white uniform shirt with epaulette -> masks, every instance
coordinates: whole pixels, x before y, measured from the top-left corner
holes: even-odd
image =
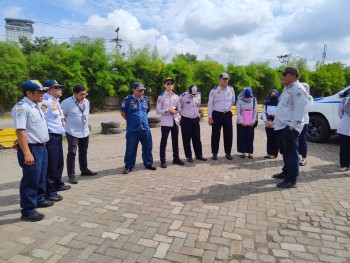
[[[222,89],[219,85],[211,90],[209,94],[208,107],[208,118],[212,118],[212,112],[214,111],[223,112],[227,112],[231,111],[231,109],[235,102],[235,94],[234,90],[232,86],[228,86],[224,89]]]
[[[276,110],[275,119],[274,118],[275,123],[274,130],[280,130],[284,128],[289,125],[294,128],[300,133],[302,131],[304,123],[304,118],[305,108],[307,103],[308,95],[304,87],[299,81],[295,81],[295,82],[286,87],[285,88],[280,96],[278,105]]]
[[[185,92],[180,95],[181,111],[181,116],[182,116],[193,119],[199,117],[199,107],[201,103],[201,96],[200,92],[198,92],[194,95],[189,93],[190,92]]]
[[[14,126],[16,130],[23,129],[25,130],[28,142],[29,144],[45,143],[49,141],[49,137],[47,124],[44,115],[38,104],[35,103],[26,97],[25,97],[15,105],[12,110],[12,117],[14,122]]]
[[[45,115],[45,120],[46,118],[49,133],[60,134],[64,134],[65,130],[62,123],[63,113],[63,111],[59,102],[59,99],[54,97],[50,94],[49,93],[45,93],[43,101],[40,104],[40,106]]]
[[[169,93],[165,91],[165,92],[161,93],[157,100],[156,110],[156,114],[161,115],[161,120],[160,125],[163,126],[172,127],[175,121],[176,124],[179,125],[180,119],[181,106],[180,101],[178,95],[173,92],[170,95]],[[172,114],[167,111],[167,110],[172,107],[177,107],[177,114]]]

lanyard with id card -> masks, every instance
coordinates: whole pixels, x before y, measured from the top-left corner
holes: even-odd
[[[86,107],[83,101],[82,107],[83,105],[83,108],[81,108],[77,102],[76,100],[75,103],[81,112],[82,114],[82,121],[84,124],[87,123],[87,116],[84,115],[84,111],[86,108]]]

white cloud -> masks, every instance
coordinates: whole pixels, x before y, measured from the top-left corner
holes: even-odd
[[[23,8],[16,6],[12,6],[14,7],[11,7],[2,11],[2,12],[4,16],[4,17],[13,18],[20,17],[20,16],[22,9]]]

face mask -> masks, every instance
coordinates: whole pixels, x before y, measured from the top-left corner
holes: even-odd
[[[192,87],[191,92],[192,96],[193,95],[197,94],[197,88],[196,87]]]

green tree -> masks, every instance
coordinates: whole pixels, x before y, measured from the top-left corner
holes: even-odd
[[[3,110],[11,108],[23,95],[22,90],[20,87],[25,80],[29,79],[27,67],[27,61],[25,56],[16,42],[0,42],[0,104],[3,108]]]

